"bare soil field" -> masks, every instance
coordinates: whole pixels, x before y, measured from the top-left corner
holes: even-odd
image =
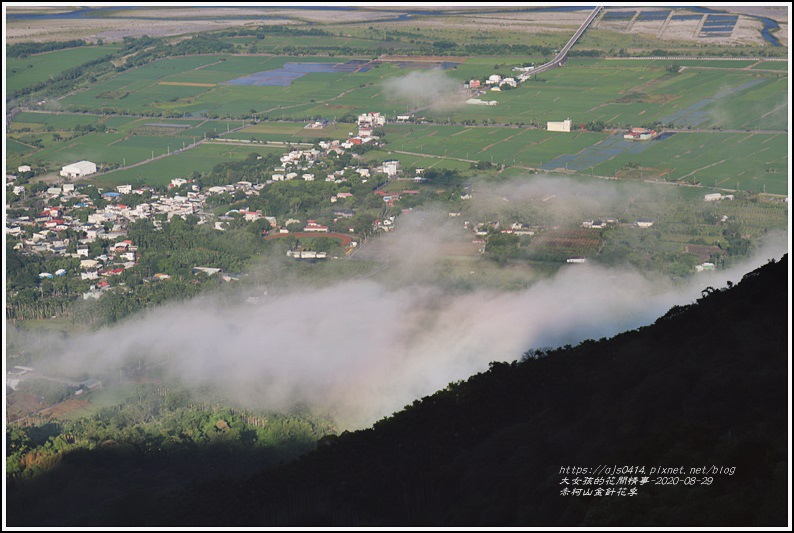
[[[118,41],[126,37],[154,36],[161,37],[251,25],[276,25],[314,23],[330,24],[381,21],[407,11],[420,12],[425,9],[450,11],[456,15],[432,17],[415,14],[409,20],[384,22],[398,30],[408,25],[423,29],[496,30],[530,33],[569,33],[582,23],[589,11],[559,12],[498,12],[506,8],[494,8],[494,12],[489,12],[486,6],[457,6],[363,7],[353,10],[299,9],[274,9],[247,7],[216,7],[208,8],[154,7],[150,9],[124,10],[114,11],[100,18],[10,20],[6,25],[6,42],[10,44],[22,41],[44,41],[79,38],[94,41],[99,38],[109,41]],[[788,12],[786,7],[761,6],[757,7],[725,7],[723,11],[741,15],[729,37],[700,37],[701,20],[639,21],[597,19],[593,28],[658,38],[663,40],[734,45],[762,45],[761,22],[746,15],[767,17],[777,21],[782,28],[775,34],[784,46],[788,46]],[[33,6],[7,8],[10,13],[28,12],[51,13],[68,11],[72,8]],[[676,9],[673,14],[693,14],[685,9]],[[246,20],[233,17],[257,17]]]
[[[89,405],[88,401],[76,399],[70,399],[63,402],[56,404],[41,413],[52,418],[60,418],[71,412]]]
[[[8,21],[6,27],[6,43],[11,44],[26,41],[34,41],[41,42],[81,38],[91,41],[101,38],[107,42],[120,41],[125,37],[137,38],[146,35],[153,37],[171,36],[243,26],[279,25],[292,24],[290,19],[267,19],[246,21],[236,20],[146,20],[108,17],[100,19],[70,19],[67,24],[58,19]]]
[[[725,8],[725,10],[731,13],[740,14],[744,14],[764,17],[772,19],[779,23],[788,23],[788,11],[786,7],[782,6],[733,6]]]
[[[20,392],[14,391],[8,393],[6,399],[6,414],[7,420],[12,421],[27,416],[40,410],[46,407],[46,403],[36,396]]]
[[[7,6],[5,11],[9,14],[35,13],[38,14],[55,14],[68,13],[80,9],[77,7],[72,7],[66,6],[62,7],[48,6],[42,6],[28,5],[26,6]]]
[[[461,15],[451,18],[447,17],[435,19],[421,18],[410,21],[410,25],[418,28],[441,29],[508,31],[530,33],[539,33],[558,32],[571,33],[577,29],[585,19],[589,12],[558,13],[541,12],[525,13],[505,13]],[[400,24],[396,24],[395,28],[399,28]]]

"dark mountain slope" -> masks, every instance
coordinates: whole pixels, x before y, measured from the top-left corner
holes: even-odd
[[[489,371],[448,387],[366,430],[325,439],[314,453],[276,470],[262,472],[247,482],[223,481],[189,487],[165,500],[144,522],[153,524],[240,525],[311,525],[596,526],[783,526],[787,525],[787,481],[788,285],[787,256],[746,275],[740,284],[721,290],[708,289],[695,305],[673,308],[655,324],[605,340],[587,342],[512,364],[493,363]],[[586,475],[561,474],[562,467],[596,468],[600,465],[644,466],[650,484],[595,485],[604,475],[595,476],[589,488],[637,488],[637,496],[561,496],[563,478],[585,482]],[[697,467],[735,468],[733,475],[692,472]],[[650,472],[653,467],[677,469],[669,477]],[[673,485],[655,484],[665,478]]]

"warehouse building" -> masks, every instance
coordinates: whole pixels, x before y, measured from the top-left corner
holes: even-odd
[[[572,127],[572,122],[569,118],[564,121],[560,122],[547,122],[547,130],[549,131],[570,132]]]
[[[95,163],[88,161],[79,161],[79,162],[69,165],[64,166],[60,172],[61,176],[74,179],[89,175],[96,173],[97,167]]]

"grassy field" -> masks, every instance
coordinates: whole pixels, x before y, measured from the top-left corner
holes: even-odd
[[[779,74],[742,69],[753,65],[753,61],[680,61],[687,68],[674,75],[666,70],[669,62],[657,60],[640,61],[572,58],[563,68],[547,72],[511,91],[489,92],[482,98],[497,100],[498,106],[465,106],[422,109],[429,116],[457,121],[535,123],[572,118],[576,124],[597,120],[625,125],[655,122],[722,94],[726,96],[708,102],[705,127],[741,128],[752,122],[752,117],[771,117],[764,121],[769,128],[781,128],[778,109],[787,100],[787,79],[783,70]],[[406,76],[412,70],[400,68],[396,63],[385,63],[367,72],[311,73],[297,79],[288,86],[253,86],[223,85],[228,81],[253,73],[280,68],[287,62],[317,62],[344,63],[348,58],[311,57],[237,56],[213,55],[162,60],[118,75],[87,90],[63,99],[63,105],[92,110],[113,109],[124,112],[236,116],[257,113],[262,117],[304,120],[311,117],[333,118],[344,114],[377,111],[393,117],[421,104],[421,87],[415,101],[396,98],[385,82]],[[445,71],[446,77],[461,83],[473,77],[482,78],[495,72],[510,76],[510,66],[540,59],[527,57],[470,58],[452,70]],[[467,97],[450,93],[443,96],[446,102]],[[733,89],[742,89],[734,94],[726,94]]]
[[[6,165],[7,173],[23,164],[40,165],[55,171],[63,165],[85,159],[101,164],[120,165],[125,163],[129,165],[183,148],[207,135],[221,135],[244,124],[240,121],[193,119],[164,119],[148,117],[143,118],[81,114],[65,114],[24,112],[17,115],[21,122],[14,121],[7,140]],[[101,124],[109,129],[105,132],[94,132],[72,138],[74,127],[86,125],[97,126]],[[192,126],[187,128],[154,126],[163,124],[186,125]],[[34,141],[41,141],[41,147],[33,146]],[[64,140],[57,140],[56,135],[60,135]]]
[[[335,139],[346,139],[349,133],[356,132],[356,126],[349,124],[330,124],[321,129],[305,129],[305,124],[301,123],[262,122],[225,136],[241,139],[261,141],[312,142],[318,139],[328,138]]]
[[[116,384],[91,393],[83,397],[88,403],[86,406],[70,411],[60,417],[66,420],[76,420],[80,418],[90,416],[102,409],[115,406],[120,404],[135,396],[137,385],[133,383],[119,385]]]
[[[467,168],[471,160],[535,169],[563,154],[577,154],[606,139],[606,134],[579,132],[566,134],[519,126],[569,118],[577,125],[597,120],[625,127],[662,121],[682,127],[785,131],[788,127],[788,79],[785,72],[759,72],[748,68],[753,61],[679,61],[686,68],[678,73],[667,72],[667,61],[573,58],[562,68],[550,71],[510,91],[488,92],[480,98],[498,100],[497,106],[462,105],[420,109],[415,113],[454,123],[447,126],[395,124],[386,125],[387,152],[369,153],[368,159],[395,158],[409,166]],[[108,107],[125,112],[179,114],[186,118],[138,118],[76,114],[21,113],[14,118],[6,165],[41,164],[53,169],[82,158],[109,165],[137,163],[181,148],[208,134],[255,141],[311,141],[321,138],[345,138],[355,128],[346,123],[315,130],[304,129],[303,125],[264,121],[232,133],[247,122],[230,117],[255,113],[260,117],[306,120],[310,117],[334,119],[344,115],[376,110],[388,116],[405,113],[412,103],[395,98],[385,83],[412,72],[387,62],[365,73],[313,73],[294,80],[290,86],[235,86],[222,83],[252,73],[279,68],[288,62],[345,62],[348,58],[247,55],[216,55],[170,58],[124,72],[89,89],[63,99],[63,105],[99,111]],[[608,160],[582,170],[606,176],[677,179],[718,187],[783,194],[788,192],[788,161],[785,134],[733,134],[716,132],[679,134],[653,145],[641,153],[616,153]],[[495,71],[509,76],[511,67],[531,59],[524,57],[481,57],[468,59],[444,75],[461,83],[473,77],[482,78]],[[154,172],[163,177],[151,178],[147,165],[136,169],[131,178],[157,182],[175,177],[182,170],[157,161]],[[111,130],[60,142],[51,134],[101,122]],[[190,128],[152,127],[156,123],[189,124]],[[212,167],[201,157],[189,169]],[[207,114],[228,118],[207,121]],[[41,149],[28,148],[38,138]],[[512,124],[520,127],[505,128],[494,124]],[[366,31],[355,37],[366,40]],[[447,94],[447,102],[459,96]],[[478,126],[459,125],[465,121]]]
[[[120,47],[110,46],[84,46],[71,49],[54,51],[21,58],[7,58],[5,67],[6,73],[6,90],[9,95],[16,91],[45,81],[69,69],[118,51]]]
[[[789,62],[787,61],[763,61],[751,67],[754,69],[773,70],[786,71],[788,70]]]
[[[7,153],[18,154],[25,154],[36,150],[36,148],[27,145],[13,139],[8,138],[6,143],[6,147]]]
[[[83,160],[89,160],[99,165],[108,164],[133,164],[151,158],[153,151],[155,156],[167,153],[169,145],[173,145],[173,149],[177,149],[176,140],[162,137],[128,136],[122,133],[89,133],[71,140],[51,142],[45,148],[27,156],[26,161],[32,165],[42,165],[52,170],[58,170],[61,166]]]
[[[123,184],[143,184],[157,186],[167,185],[172,178],[187,178],[195,171],[200,172],[209,172],[215,164],[244,159],[251,153],[263,154],[268,153],[282,153],[285,149],[271,147],[226,145],[211,143],[206,143],[183,152],[134,168],[115,171],[93,178],[92,182],[99,186],[112,187]]]
[[[459,158],[474,161],[485,161],[501,164],[535,167],[561,153],[575,153],[603,139],[606,135],[586,132],[568,134],[525,128],[511,128],[478,126],[388,125],[385,128],[389,148],[397,152],[402,151],[438,156]]]
[[[363,156],[363,160],[367,162],[376,161],[381,162],[385,160],[396,160],[400,162],[402,168],[423,168],[428,169],[432,168],[456,170],[468,170],[470,167],[470,163],[449,158],[400,153],[399,151],[382,151],[376,150],[367,153]]]
[[[598,175],[615,176],[629,163],[646,169],[644,175],[648,178],[653,169],[659,172],[666,172],[665,179],[680,180],[697,183],[711,187],[777,194],[788,194],[788,137],[782,134],[714,133],[680,133],[662,141],[654,141],[650,148],[639,154],[622,154],[594,168],[593,172]]]
[[[759,84],[737,95],[755,94],[767,86],[774,98],[770,101],[768,92],[757,107],[759,115],[773,110],[786,94],[786,82],[778,83],[778,76],[731,70],[701,70],[689,69],[677,74],[671,74],[657,66],[648,66],[630,61],[582,60],[571,60],[566,67],[540,75],[546,82],[530,81],[513,91],[498,93],[494,98],[500,104],[492,107],[484,106],[475,111],[454,112],[455,119],[482,119],[487,114],[497,121],[511,117],[511,121],[521,120],[540,123],[570,117],[576,124],[597,121],[626,125],[655,122],[730,88],[737,88],[750,81],[761,80]],[[736,97],[732,96],[714,102],[708,111],[730,110],[742,104],[730,102]],[[717,124],[726,128],[740,128],[745,121],[732,119],[729,113]],[[717,120],[711,118],[704,126],[711,126]]]
[[[102,117],[97,115],[67,114],[40,112],[23,112],[16,115],[12,124],[12,131],[24,128],[29,128],[32,130],[43,131],[49,128],[55,131],[60,131],[71,130],[80,125],[98,125]]]

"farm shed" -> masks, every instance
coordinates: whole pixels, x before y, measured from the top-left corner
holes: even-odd
[[[547,131],[571,132],[572,122],[569,118],[564,121],[560,122],[547,122]]]
[[[79,162],[64,166],[60,172],[60,175],[64,177],[77,178],[96,173],[97,167],[95,163],[88,161],[79,161]]]

